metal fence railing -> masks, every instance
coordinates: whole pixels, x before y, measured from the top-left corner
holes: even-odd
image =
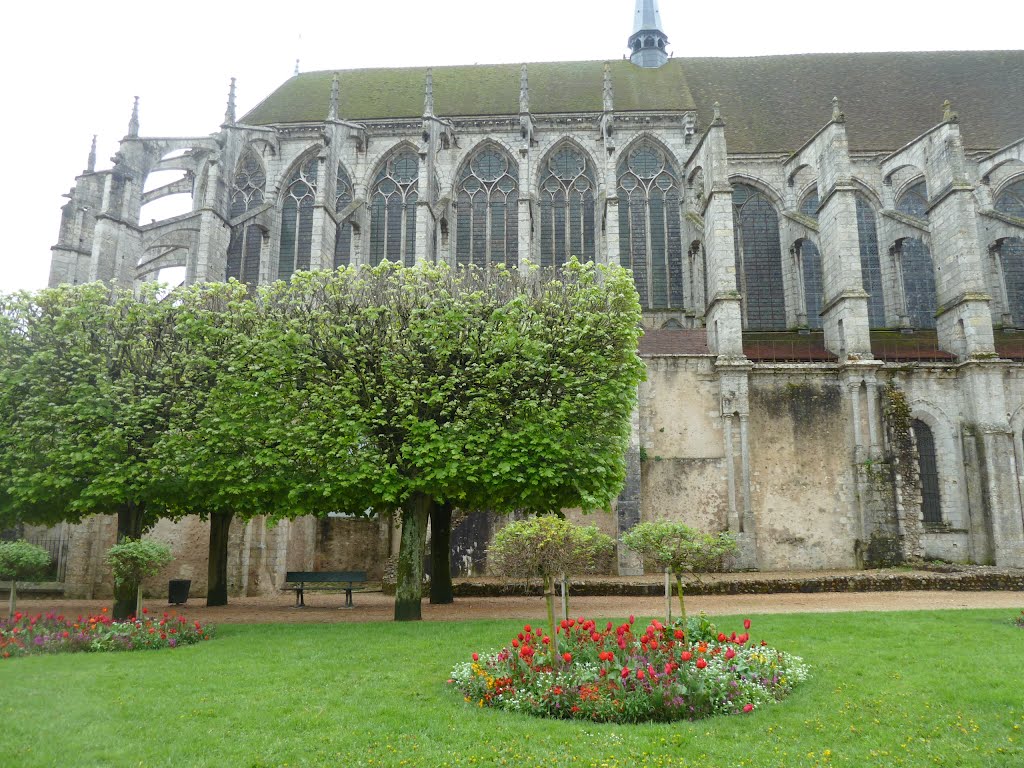
[[[50,555],[51,561],[47,571],[40,575],[38,581],[57,582],[64,582],[66,577],[70,538],[70,534],[62,527],[41,533],[24,535],[21,529],[6,530],[0,533],[0,540],[13,540],[22,539],[47,551]]]

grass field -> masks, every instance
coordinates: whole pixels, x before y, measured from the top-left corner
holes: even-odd
[[[1012,625],[1013,611],[969,611],[860,614],[849,613],[753,616],[752,636],[804,657],[812,665],[812,678],[784,702],[749,715],[667,725],[623,726],[541,720],[470,706],[444,685],[451,667],[473,652],[506,644],[520,625],[509,621],[443,623],[222,626],[214,641],[171,651],[37,657],[0,662],[0,766],[223,766],[227,768],[266,766],[593,766],[597,768],[658,767],[935,766],[1024,766],[1024,630]],[[740,617],[716,619],[720,628],[740,630]]]

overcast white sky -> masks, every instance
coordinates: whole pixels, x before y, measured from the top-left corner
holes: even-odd
[[[47,281],[51,246],[56,242],[62,198],[85,167],[92,134],[99,134],[98,169],[106,168],[127,128],[133,96],[140,96],[142,135],[205,135],[217,130],[223,116],[229,78],[237,77],[239,117],[292,74],[298,57],[302,71],[363,67],[603,59],[621,58],[631,27],[635,0],[449,0],[437,4],[415,0],[250,2],[109,0],[87,3],[58,0],[48,3],[18,3],[7,14],[0,52],[4,106],[0,134],[7,161],[0,196],[4,224],[0,261],[0,291],[44,287]],[[941,0],[861,0],[854,2],[691,2],[660,0],[663,23],[676,56],[723,56],[842,51],[1020,49],[1024,16],[1020,0],[976,0],[968,5]]]

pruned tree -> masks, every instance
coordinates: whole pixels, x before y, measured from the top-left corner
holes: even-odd
[[[136,596],[134,615],[139,618],[142,614],[142,604],[141,583],[146,577],[155,575],[173,560],[170,548],[165,544],[149,540],[126,539],[108,549],[106,561],[112,568],[115,584],[129,586]]]
[[[51,563],[51,556],[46,550],[23,540],[16,541],[0,541],[0,581],[10,581],[9,604],[9,611],[8,618],[12,620],[16,609],[17,593],[17,582],[31,580],[39,577]]]
[[[420,619],[426,523],[438,505],[500,511],[607,507],[622,485],[631,413],[643,368],[636,351],[641,316],[634,286],[626,270],[569,264],[555,281],[532,273],[448,269],[442,265],[419,265],[411,270],[385,263],[375,268],[322,273],[296,273],[289,285],[276,288],[283,316],[307,333],[314,358],[304,392],[303,439],[292,445],[294,462],[318,469],[292,485],[291,501],[306,509],[329,507],[347,512],[401,510],[402,536],[397,573],[395,619]]]
[[[734,537],[728,532],[710,534],[699,531],[683,523],[663,520],[640,523],[622,535],[622,541],[628,548],[641,555],[646,562],[666,572],[666,623],[670,622],[670,585],[668,581],[669,573],[675,577],[682,622],[686,622],[683,579],[684,574],[698,574],[721,569],[723,557],[736,550],[737,545]]]
[[[539,515],[505,525],[495,536],[488,551],[489,564],[492,571],[500,575],[529,579],[538,578],[542,580],[547,610],[553,659],[557,659],[557,628],[554,609],[555,583],[562,577],[591,571],[600,557],[613,549],[613,540],[594,526],[578,526],[556,515]]]
[[[180,351],[176,335],[174,302],[160,300],[159,286],[147,285],[138,293],[98,283],[64,287],[0,297],[0,474],[5,480],[0,496],[0,520],[51,525],[61,521],[76,522],[89,515],[117,513],[117,539],[137,538],[161,516],[173,514],[166,503],[174,492],[154,465],[154,448],[168,427],[180,385]],[[127,617],[137,600],[128,586],[115,587],[114,617]]]

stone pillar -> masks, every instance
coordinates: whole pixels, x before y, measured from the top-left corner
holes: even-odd
[[[626,478],[624,486],[616,501],[615,510],[619,542],[617,547],[618,563],[618,575],[623,576],[631,576],[642,575],[644,571],[641,558],[623,545],[620,536],[641,521],[641,472],[639,422],[639,404],[633,410],[630,442],[626,456]]]

